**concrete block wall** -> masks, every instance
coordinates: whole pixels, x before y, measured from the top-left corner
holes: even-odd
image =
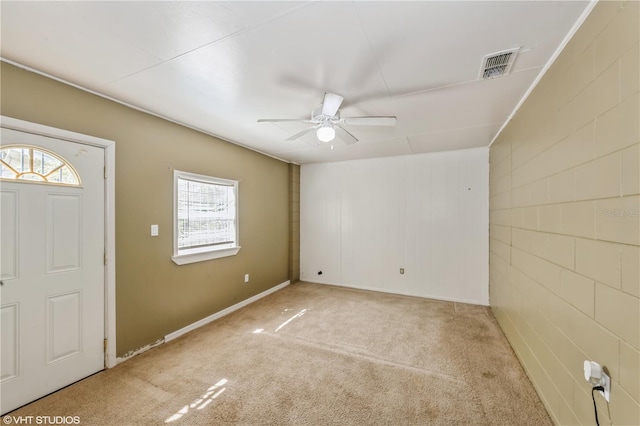
[[[605,365],[612,377],[611,401],[608,406],[602,397],[597,398],[600,424],[640,425],[640,180],[638,172],[640,155],[639,42],[640,3],[636,1],[610,2],[598,3],[527,100],[491,147],[490,154],[490,304],[501,326],[555,422],[559,424],[595,424],[589,384],[583,378],[583,360],[590,359]]]

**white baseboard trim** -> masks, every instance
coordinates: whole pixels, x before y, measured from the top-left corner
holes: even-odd
[[[371,287],[349,285],[340,283],[326,282],[304,279],[303,281],[315,284],[329,285],[359,290],[379,292],[383,293],[422,298],[452,302],[486,306],[490,306],[488,301],[486,302],[475,300],[459,298],[446,297],[435,295],[428,295],[430,294],[423,295],[413,294],[409,292],[396,291],[389,289],[383,289]]]
[[[160,339],[155,342],[147,345],[136,350],[131,350],[133,351],[128,352],[121,357],[117,357],[114,366],[128,360],[133,357],[155,347],[160,345],[164,343],[164,339]],[[108,367],[112,368],[113,366]]]
[[[180,329],[165,336],[164,341],[165,343],[175,339],[185,334],[231,313],[283,288],[289,285],[291,281],[287,281],[249,298],[227,308]]]
[[[116,358],[116,365],[128,360],[133,357],[155,347],[175,339],[189,332],[205,325],[211,322],[229,314],[285,287],[289,285],[290,281],[288,280],[256,295],[209,316],[189,325],[167,335],[164,338],[136,350],[131,351],[120,357]]]

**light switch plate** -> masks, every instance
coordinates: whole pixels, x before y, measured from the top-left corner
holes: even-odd
[[[151,236],[158,236],[159,234],[159,226],[157,224],[153,224],[152,226],[151,224]]]

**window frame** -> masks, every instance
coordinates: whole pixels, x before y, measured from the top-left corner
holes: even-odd
[[[29,164],[29,171],[19,171],[0,158],[0,162],[2,162],[3,166],[11,171],[15,174],[14,178],[0,176],[0,180],[8,182],[13,182],[48,185],[66,187],[76,187],[83,188],[80,175],[72,164],[60,155],[54,152],[40,146],[24,144],[8,144],[1,147],[0,151],[15,149],[18,150],[28,150],[30,159]],[[61,164],[45,175],[33,170],[35,155],[35,151],[47,155],[60,162]],[[76,181],[74,183],[50,181],[48,177],[55,172],[64,168],[67,168]],[[19,177],[26,174],[33,174],[39,176],[42,180],[22,179]]]
[[[174,170],[173,183],[173,252],[172,261],[178,265],[181,265],[210,260],[236,255],[240,251],[239,240],[239,208],[238,189],[239,181]],[[178,183],[180,179],[195,181],[207,184],[230,186],[233,188],[235,199],[235,240],[231,246],[225,245],[220,247],[212,246],[203,247],[198,249],[185,249],[179,250],[178,245]]]

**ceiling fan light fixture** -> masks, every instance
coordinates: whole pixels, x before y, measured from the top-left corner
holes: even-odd
[[[318,141],[324,143],[332,142],[336,137],[336,128],[340,129],[341,141],[348,145],[358,142],[357,138],[347,130],[344,126],[395,126],[397,119],[395,116],[372,116],[350,117],[341,117],[339,108],[342,105],[343,97],[332,93],[326,92],[323,102],[320,106],[312,110],[310,119],[288,118],[260,119],[257,122],[271,122],[275,123],[284,122],[301,122],[310,123],[310,126],[295,134],[285,140],[290,141],[297,140],[315,130]]]
[[[328,142],[332,141],[335,137],[335,129],[329,124],[324,124],[318,128],[316,134],[318,139],[322,142]]]

